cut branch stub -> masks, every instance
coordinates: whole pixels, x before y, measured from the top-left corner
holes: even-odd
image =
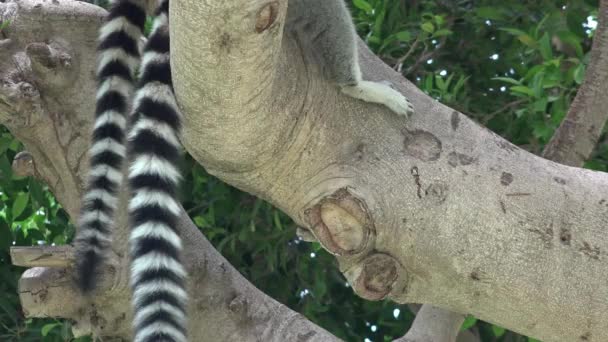
[[[389,255],[380,253],[375,253],[365,258],[361,263],[356,265],[349,270],[345,272],[345,275],[353,287],[356,294],[367,300],[381,300],[387,297],[393,288],[398,276],[398,263],[394,258]]]
[[[36,171],[33,157],[30,153],[26,151],[22,151],[17,154],[14,158],[12,164],[12,169],[14,173],[18,176],[23,177],[34,176],[36,175]]]
[[[375,229],[367,209],[365,203],[350,193],[347,189],[344,188],[337,191],[333,194],[323,199],[311,208],[305,210],[305,216],[309,224],[314,235],[324,248],[334,255],[342,256],[356,254],[361,252],[370,245],[370,237],[375,236]]]
[[[267,4],[262,7],[258,12],[256,16],[256,20],[255,29],[257,33],[261,33],[271,27],[276,20],[279,10],[279,3],[275,1]]]
[[[71,246],[33,246],[29,247],[11,247],[10,250],[11,260],[13,265],[25,267],[70,267],[74,260],[73,249]]]
[[[58,90],[55,88],[68,86],[74,76],[72,70],[72,58],[61,45],[55,42],[49,44],[36,42],[28,45],[25,50],[31,62],[31,67],[35,77],[40,80],[41,86],[50,90]]]
[[[19,296],[25,317],[65,317],[63,318],[76,317],[73,312],[68,311],[75,310],[79,307],[78,302],[83,301],[83,297],[79,295],[77,290],[73,287],[70,271],[64,268],[57,268],[35,267],[25,271],[19,281]],[[73,302],[66,306],[65,299],[65,293],[68,291],[73,294],[69,298]]]
[[[9,108],[8,114],[4,113],[0,113],[0,119],[1,123],[6,125],[11,129],[16,129],[31,126],[40,119],[43,114],[42,106],[40,103],[41,96],[39,90],[32,84],[26,81],[20,81],[21,75],[17,73],[13,73],[10,78],[6,78],[0,79],[0,103]]]

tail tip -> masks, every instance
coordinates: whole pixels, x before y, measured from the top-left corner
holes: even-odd
[[[97,283],[98,274],[97,273],[100,265],[102,261],[102,259],[98,254],[93,251],[88,251],[83,254],[77,258],[76,265],[76,283],[81,292],[86,295],[93,293],[96,287]]]

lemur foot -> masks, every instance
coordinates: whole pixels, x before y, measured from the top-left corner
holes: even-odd
[[[389,85],[385,83],[366,81],[360,81],[357,85],[351,86],[342,86],[341,90],[346,95],[368,102],[385,105],[394,112],[407,117],[414,113],[413,107],[406,97],[399,92],[395,90]]]

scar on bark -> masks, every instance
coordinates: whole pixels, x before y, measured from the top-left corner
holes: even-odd
[[[554,181],[558,183],[559,184],[563,185],[567,184],[567,181],[565,179],[558,177],[554,177]]]
[[[447,159],[449,165],[453,167],[455,167],[459,165],[464,166],[466,166],[472,164],[478,160],[476,157],[473,157],[466,154],[454,152],[452,152],[448,154]]]
[[[429,132],[422,130],[416,130],[410,131],[406,129],[403,130],[404,140],[404,153],[407,155],[423,161],[435,161],[440,158],[442,150],[442,143],[436,136]]]
[[[507,212],[505,203],[501,200],[499,200],[499,203],[504,214],[508,213]]]
[[[507,172],[503,172],[501,176],[501,177],[500,181],[503,186],[508,186],[513,182],[514,178],[512,174]]]
[[[414,177],[414,181],[417,187],[417,197],[422,200],[422,196],[421,192],[422,186],[421,184],[419,171],[418,167],[414,166],[410,171],[413,177]]]
[[[570,246],[571,242],[572,237],[570,232],[568,229],[562,228],[560,232],[560,242],[564,245]]]
[[[456,131],[458,129],[460,121],[460,115],[457,111],[453,111],[451,115],[451,120],[450,118],[451,126],[452,130]]]
[[[446,201],[449,191],[449,187],[447,184],[440,181],[438,181],[431,184],[426,188],[424,193],[425,195],[425,199],[432,204],[438,205],[443,203]]]
[[[579,249],[580,253],[581,252],[591,259],[595,260],[599,260],[601,252],[600,248],[597,246],[593,246],[589,243],[585,241],[583,241],[581,246]]]
[[[397,283],[399,275],[400,265],[392,256],[382,253],[374,253],[365,258],[362,262],[356,265],[350,269],[345,271],[345,275],[351,284],[356,294],[367,300],[381,300],[387,298]]]
[[[370,243],[376,232],[373,222],[364,201],[356,197],[346,188],[338,189],[335,193],[324,198],[310,208],[306,209],[304,213],[306,219],[314,235],[324,248],[334,255],[351,255],[356,254],[364,250]]]
[[[258,12],[256,16],[255,30],[258,33],[265,31],[272,26],[272,25],[276,20],[278,12],[279,4],[276,2],[272,2],[264,5]]]

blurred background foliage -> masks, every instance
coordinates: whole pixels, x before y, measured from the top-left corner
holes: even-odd
[[[432,97],[460,111],[521,147],[534,153],[539,153],[563,118],[584,76],[597,16],[597,0],[348,0],[358,32],[375,53]],[[388,302],[367,302],[355,296],[337,269],[335,260],[316,244],[304,243],[295,237],[295,226],[288,217],[267,203],[224,184],[206,173],[188,157],[184,166],[183,203],[190,216],[221,253],[243,274],[259,288],[346,341],[389,341],[406,333],[414,316],[407,306]],[[11,245],[61,244],[70,243],[74,230],[66,214],[45,185],[28,178],[19,178],[11,172],[11,160],[22,147],[3,127],[0,131],[0,294],[0,341],[72,341],[69,322],[46,319],[26,319],[22,314],[17,295],[17,281],[24,269],[11,266],[8,251]],[[462,329],[471,329],[485,341],[535,341],[469,316]],[[605,134],[587,167],[607,171],[608,145]]]

